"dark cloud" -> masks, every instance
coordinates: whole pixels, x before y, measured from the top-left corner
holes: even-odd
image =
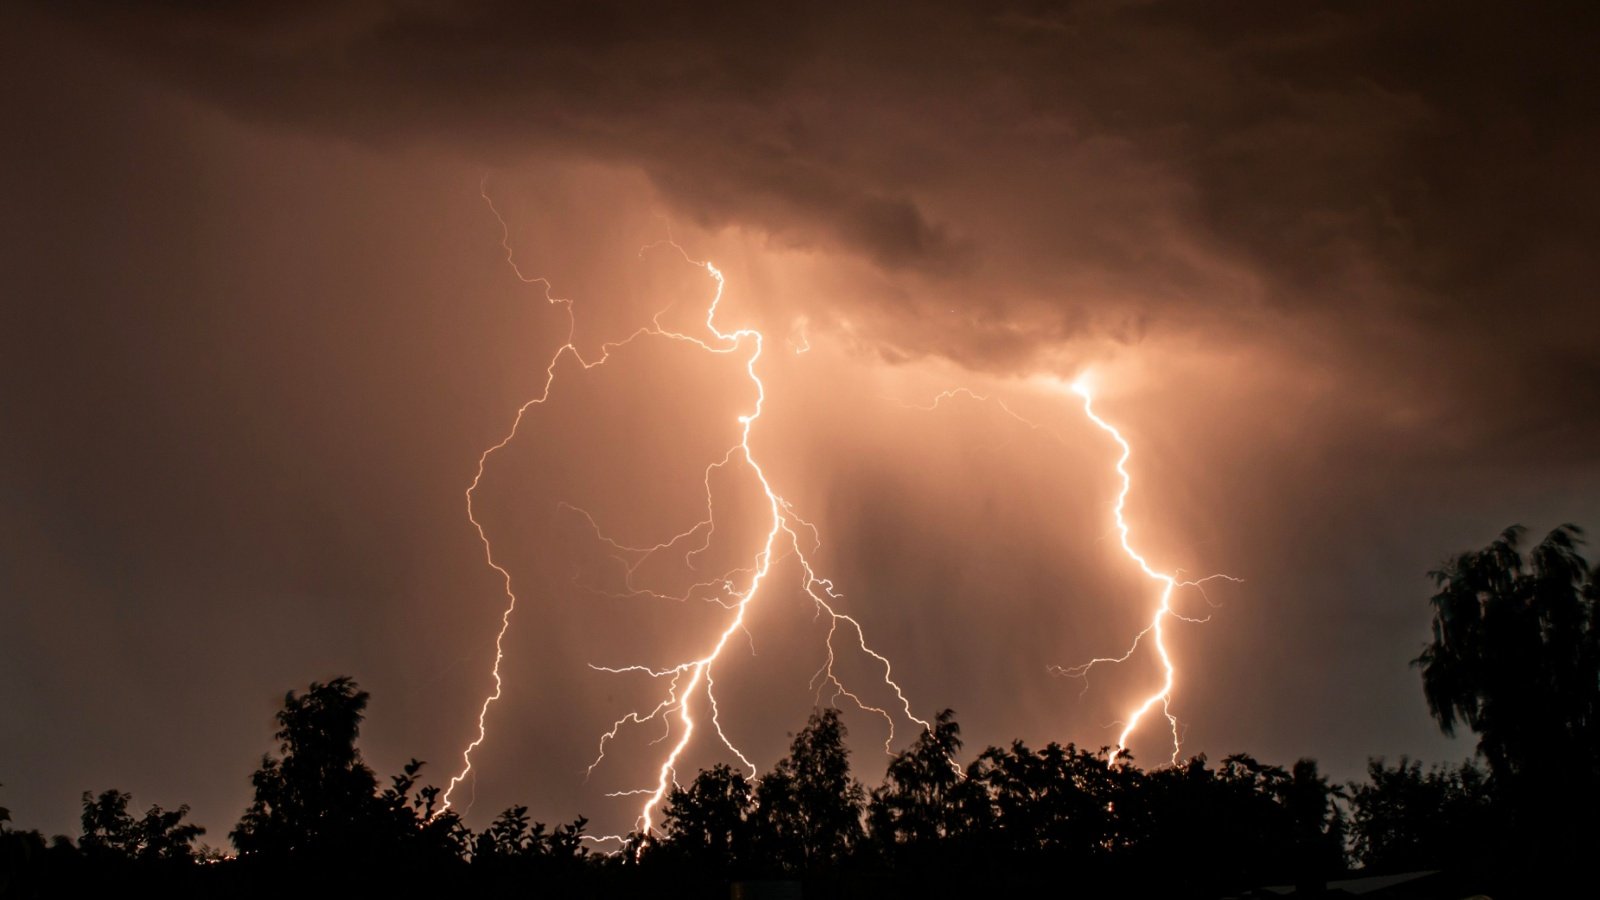
[[[806,72],[829,55],[841,15],[821,10],[791,21],[740,3],[689,13],[668,7],[623,4],[485,5],[358,3],[267,12],[111,8],[91,26],[177,83],[240,113],[362,140],[398,140],[449,144],[481,158],[520,158],[532,153],[612,159],[645,168],[698,219],[720,223],[746,219],[753,211],[772,230],[844,242],[889,265],[926,265],[949,254],[949,239],[903,194],[874,188],[805,133],[828,123],[803,120],[787,108],[793,91],[809,91]]]
[[[255,7],[72,5],[62,14],[185,89],[241,115],[362,141],[436,144],[487,161],[546,156],[608,159],[645,170],[682,217],[710,226],[755,227],[781,243],[859,253],[885,269],[897,290],[877,295],[888,323],[875,337],[894,353],[932,353],[1026,369],[1033,352],[1084,331],[1136,341],[1151,327],[1181,332],[1197,322],[1253,339],[1294,315],[1346,358],[1456,425],[1514,406],[1523,429],[1600,402],[1588,336],[1596,327],[1591,248],[1600,234],[1600,176],[1586,161],[1600,154],[1592,9],[1577,4],[1464,8],[1459,4],[1085,3],[1065,4],[808,4],[804,10],[717,3],[689,10],[653,5],[355,2]],[[955,302],[965,313],[961,333],[904,328],[905,317],[937,314]],[[1380,347],[1372,330],[1405,337]]]

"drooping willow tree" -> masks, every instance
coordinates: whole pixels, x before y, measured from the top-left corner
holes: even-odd
[[[1545,808],[1562,796],[1571,801],[1594,798],[1600,788],[1600,602],[1596,602],[1599,578],[1579,552],[1583,532],[1574,525],[1561,525],[1525,553],[1519,545],[1526,531],[1516,525],[1484,549],[1459,555],[1431,574],[1439,590],[1433,597],[1433,638],[1414,663],[1421,668],[1424,691],[1431,712],[1446,735],[1462,723],[1479,737],[1479,748],[1501,790]]]

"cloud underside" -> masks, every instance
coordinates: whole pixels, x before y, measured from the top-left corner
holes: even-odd
[[[1599,176],[1591,9],[1462,11],[1457,4],[1346,3],[1325,11],[1267,2],[1189,7],[1150,3],[922,4],[893,13],[844,3],[794,12],[736,3],[684,12],[664,6],[350,2],[199,9],[98,5],[75,23],[193,94],[244,118],[371,143],[440,147],[492,165],[537,157],[594,160],[642,170],[678,216],[704,226],[744,228],[780,246],[857,258],[881,273],[875,289],[848,301],[890,359],[934,353],[995,370],[1026,370],[1063,341],[1195,334],[1310,354],[1405,395],[1404,404],[1477,436],[1561,432],[1572,411],[1600,409],[1592,295]],[[822,329],[840,310],[807,311]],[[950,327],[907,327],[937,314]]]

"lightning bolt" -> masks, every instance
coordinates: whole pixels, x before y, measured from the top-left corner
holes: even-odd
[[[765,336],[753,327],[723,332],[716,320],[726,284],[723,273],[710,262],[693,259],[671,238],[642,248],[640,254],[662,245],[674,249],[686,263],[703,269],[716,285],[704,319],[706,338],[669,330],[661,324],[661,314],[622,340],[603,344],[599,356],[586,360],[575,345],[576,318],[571,300],[552,296],[549,280],[524,274],[515,262],[507,223],[487,193],[485,181],[479,192],[501,226],[506,260],[522,283],[541,285],[547,302],[565,307],[568,319],[567,339],[550,358],[542,391],[519,408],[506,435],[480,455],[476,473],[466,492],[468,518],[481,541],[486,563],[501,577],[506,603],[496,638],[492,678],[495,686],[479,708],[477,734],[462,753],[462,767],[443,794],[443,809],[449,808],[453,791],[472,773],[472,753],[486,740],[488,712],[505,690],[500,672],[505,640],[517,602],[509,571],[497,562],[491,542],[474,511],[474,500],[490,458],[514,441],[529,411],[549,400],[561,359],[569,355],[585,370],[604,364],[615,350],[644,337],[688,343],[707,353],[725,355],[747,351],[743,367],[756,396],[749,411],[738,415],[739,441],[704,469],[706,516],[686,530],[650,547],[628,547],[608,537],[590,513],[569,504],[562,505],[586,519],[596,537],[623,557],[627,594],[678,600],[703,599],[721,604],[731,614],[700,656],[663,668],[642,665],[590,666],[599,672],[643,675],[666,683],[661,700],[648,711],[633,710],[618,718],[601,737],[590,774],[604,761],[607,744],[627,726],[658,722],[664,727],[657,744],[677,736],[660,761],[652,784],[607,795],[644,797],[635,826],[646,837],[655,829],[658,808],[676,780],[676,767],[698,728],[692,702],[701,695],[710,712],[707,721],[719,742],[754,774],[756,768],[724,731],[715,692],[714,667],[736,634],[746,630],[747,615],[781,559],[797,559],[801,589],[819,616],[828,616],[824,660],[810,682],[818,703],[831,687],[830,703],[845,697],[861,710],[881,716],[886,724],[885,753],[892,752],[897,714],[927,731],[932,725],[914,714],[887,658],[870,647],[860,621],[836,608],[842,598],[831,581],[817,574],[811,559],[822,543],[816,527],[800,517],[775,489],[751,445],[752,432],[766,405],[766,387],[757,368],[764,352]],[[769,520],[762,545],[750,564],[697,583],[679,596],[638,588],[633,579],[640,566],[653,555],[690,543],[683,560],[692,570],[695,557],[708,549],[716,528],[712,475],[735,464],[744,466],[761,488]],[[895,696],[894,710],[875,705],[849,689],[833,670],[839,654],[834,641],[841,631],[853,639],[853,648],[882,669],[882,682]],[[594,840],[624,840],[618,835],[607,835]]]
[[[1193,580],[1181,580],[1179,574],[1157,571],[1131,543],[1130,526],[1125,516],[1126,500],[1132,489],[1132,479],[1127,466],[1132,454],[1132,447],[1119,430],[1095,412],[1088,373],[1084,373],[1069,386],[1069,391],[1081,399],[1083,412],[1092,423],[1111,437],[1121,451],[1115,467],[1120,480],[1120,487],[1113,509],[1114,520],[1122,550],[1137,566],[1144,575],[1160,585],[1159,600],[1148,625],[1136,634],[1127,651],[1120,656],[1098,658],[1070,667],[1052,666],[1050,672],[1083,679],[1087,690],[1087,674],[1095,665],[1126,662],[1132,657],[1146,636],[1150,636],[1163,670],[1163,679],[1159,690],[1147,696],[1124,718],[1116,747],[1107,764],[1114,765],[1142,720],[1158,703],[1169,724],[1173,740],[1172,763],[1176,764],[1181,751],[1181,738],[1178,719],[1171,713],[1170,702],[1177,678],[1176,666],[1166,644],[1164,626],[1169,618],[1200,625],[1209,620],[1209,616],[1197,618],[1183,615],[1171,607],[1174,594],[1181,588],[1193,588],[1213,607],[1204,585],[1218,579],[1238,583],[1243,580],[1228,575],[1216,574]],[[936,409],[946,402],[963,398],[996,407],[1005,415],[1030,430],[1046,434],[1057,442],[1067,443],[1062,435],[1016,412],[1001,399],[960,387],[940,392],[928,405],[914,405],[895,401],[904,408],[928,411]],[[1060,384],[1053,379],[1044,379],[1054,387]]]
[[[1118,429],[1095,412],[1087,373],[1078,377],[1070,386],[1071,392],[1081,398],[1084,415],[1095,425],[1110,436],[1121,450],[1115,468],[1120,480],[1120,488],[1113,509],[1114,520],[1122,550],[1137,566],[1144,575],[1160,585],[1159,599],[1149,624],[1135,636],[1127,651],[1119,657],[1096,658],[1078,666],[1057,669],[1060,673],[1084,678],[1093,666],[1105,663],[1121,663],[1131,658],[1146,635],[1150,635],[1163,671],[1163,677],[1159,690],[1147,695],[1126,717],[1114,752],[1107,761],[1112,767],[1127,748],[1128,741],[1144,717],[1158,704],[1170,727],[1172,738],[1171,764],[1177,765],[1182,745],[1178,718],[1171,711],[1170,702],[1177,678],[1176,667],[1166,643],[1164,626],[1169,618],[1198,623],[1206,620],[1181,616],[1172,607],[1172,597],[1179,587],[1195,587],[1204,597],[1204,584],[1214,579],[1241,580],[1225,575],[1213,575],[1193,581],[1180,581],[1178,575],[1157,570],[1131,543],[1130,526],[1125,516],[1126,500],[1132,489],[1132,479],[1127,466],[1132,454],[1132,447]]]

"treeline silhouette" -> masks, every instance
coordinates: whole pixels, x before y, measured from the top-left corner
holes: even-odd
[[[1433,639],[1418,660],[1429,705],[1443,730],[1464,723],[1477,734],[1486,764],[1425,768],[1419,761],[1371,759],[1365,781],[1332,784],[1309,758],[1281,768],[1240,753],[1213,763],[1202,756],[1147,770],[1102,748],[1014,743],[964,757],[959,725],[949,709],[889,764],[883,783],[869,790],[853,777],[839,710],[818,709],[794,738],[788,754],[760,778],[721,764],[674,788],[663,806],[659,831],[621,845],[594,841],[583,818],[549,828],[515,805],[475,832],[420,779],[422,764],[414,760],[384,785],[363,760],[357,742],[369,696],[347,677],[288,693],[277,717],[277,753],[266,755],[252,778],[255,798],[229,834],[232,856],[198,845],[203,830],[186,821],[188,808],[130,813],[131,796],[115,790],[84,794],[79,838],[14,830],[0,807],[0,897],[82,896],[130,886],[178,898],[531,893],[552,896],[739,896],[908,897],[1048,890],[1055,895],[1217,897],[1280,884],[1311,895],[1343,877],[1440,869],[1457,885],[1500,896],[1537,895],[1584,866],[1599,843],[1600,725],[1600,581],[1576,552],[1579,530],[1564,525],[1524,556],[1514,528],[1485,550],[1459,556],[1437,572]]]
[[[510,807],[479,832],[468,828],[454,811],[440,811],[438,787],[419,787],[420,763],[414,761],[383,785],[362,759],[356,741],[368,695],[347,677],[289,694],[278,718],[279,753],[266,757],[252,778],[256,797],[228,836],[237,854],[229,859],[195,846],[203,830],[185,821],[187,807],[129,814],[130,795],[113,790],[83,797],[82,837],[46,840],[38,832],[6,831],[1,889],[9,897],[54,896],[56,890],[143,881],[179,895],[277,896],[297,883],[314,892],[542,889],[555,895],[717,895],[731,883],[795,878],[819,894],[878,896],[1056,884],[1082,893],[1132,888],[1203,897],[1269,882],[1316,886],[1358,863],[1390,872],[1422,867],[1477,868],[1492,843],[1472,836],[1493,832],[1495,808],[1487,774],[1473,765],[1425,770],[1418,762],[1372,763],[1369,781],[1347,786],[1330,784],[1310,759],[1282,769],[1239,754],[1211,766],[1204,757],[1152,771],[1071,745],[990,747],[962,766],[960,728],[950,710],[890,763],[883,784],[868,791],[852,775],[839,710],[819,709],[794,738],[789,754],[757,780],[723,764],[706,770],[668,795],[660,833],[618,849],[590,841],[583,818],[552,828],[530,821],[526,806]]]

